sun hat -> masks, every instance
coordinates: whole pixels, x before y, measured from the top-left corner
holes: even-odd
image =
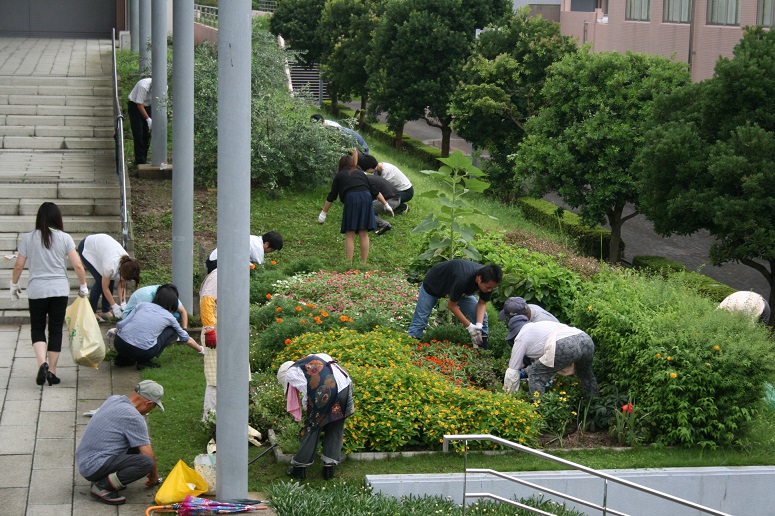
[[[508,324],[509,331],[506,338],[507,341],[512,341],[518,334],[524,325],[528,324],[529,321],[526,315],[515,315],[509,319]]]
[[[164,390],[162,386],[153,380],[144,380],[137,384],[134,390],[135,392],[144,398],[155,403],[162,412],[166,411],[160,401],[164,394]]]
[[[279,382],[283,388],[284,393],[287,389],[287,373],[289,369],[296,362],[292,361],[285,361],[279,368],[277,374],[278,383]]]
[[[515,315],[526,315],[528,310],[528,306],[524,298],[520,297],[510,297],[505,301],[503,308],[498,315],[499,320],[506,322],[508,322],[511,317]]]
[[[767,306],[766,300],[758,293],[750,291],[738,291],[728,296],[720,303],[719,308],[734,312],[742,312],[748,314],[752,319],[756,319],[762,316]]]

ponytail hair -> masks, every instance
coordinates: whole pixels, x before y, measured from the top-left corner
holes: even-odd
[[[42,242],[46,249],[50,249],[52,237],[52,229],[56,229],[60,231],[64,231],[63,226],[63,222],[61,212],[58,206],[52,202],[43,202],[39,208],[36,217],[36,229],[40,231]]]
[[[121,278],[128,281],[130,280],[134,281],[136,286],[140,284],[140,267],[138,262],[127,255],[124,255],[119,262],[119,272]]]

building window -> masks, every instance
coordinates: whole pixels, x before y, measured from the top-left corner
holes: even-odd
[[[689,23],[691,19],[691,14],[692,0],[664,0],[663,11],[663,22],[682,23]]]
[[[707,23],[711,25],[739,25],[739,15],[740,7],[739,0],[708,0],[707,17]]]
[[[635,21],[649,21],[650,0],[626,0],[626,8],[625,19]]]
[[[775,26],[775,0],[758,0],[757,13],[757,24],[766,27],[771,27]]]

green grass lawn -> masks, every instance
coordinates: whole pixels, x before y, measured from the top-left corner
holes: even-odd
[[[204,453],[209,438],[200,423],[205,382],[200,357],[184,345],[169,347],[160,360],[162,368],[143,371],[144,377],[154,379],[165,385],[165,414],[155,411],[149,417],[153,443],[160,463],[160,474],[166,475],[179,458],[192,465],[196,454]],[[326,184],[305,192],[285,192],[271,198],[261,192],[254,192],[251,210],[251,229],[253,234],[273,230],[281,231],[286,242],[283,250],[267,257],[281,265],[300,258],[317,257],[329,268],[346,269],[343,257],[343,238],[339,231],[340,202],[333,205],[325,225],[319,225],[316,220],[330,185]],[[594,468],[644,468],[690,466],[729,466],[775,464],[774,417],[767,418],[759,422],[748,443],[737,448],[712,450],[647,448],[619,451],[603,449],[555,452],[564,458]],[[371,252],[367,268],[387,270],[406,266],[419,249],[420,237],[410,234],[410,230],[435,207],[432,199],[415,196],[410,213],[390,220],[395,229],[381,236],[372,236]],[[366,474],[426,473],[451,473],[464,471],[463,457],[453,454],[436,454],[429,457],[401,458],[379,461],[346,461],[337,471],[338,480],[361,485]],[[483,217],[477,222],[487,230],[528,229],[547,239],[563,239],[537,228],[525,220],[519,210],[479,196],[471,196],[471,202],[498,220]],[[468,466],[506,471],[558,469],[557,465],[515,452],[494,456],[470,455]],[[379,160],[391,162],[400,167],[413,182],[418,193],[440,187],[433,179],[417,172],[423,167],[419,161],[408,158],[375,141],[373,152]],[[265,492],[272,483],[285,478],[286,465],[275,461],[272,454],[268,454],[248,467],[249,490]],[[313,486],[323,484],[318,467],[312,467],[307,481]],[[264,450],[245,444],[248,457],[253,458]],[[201,227],[210,224],[215,231],[216,221],[199,218],[196,223]],[[156,264],[157,269],[169,272],[169,264]],[[138,247],[143,245],[141,230],[136,236]]]

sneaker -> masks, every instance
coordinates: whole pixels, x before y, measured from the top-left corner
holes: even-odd
[[[93,483],[90,490],[91,496],[109,505],[120,505],[126,503],[126,498],[120,495],[115,491],[100,487],[95,483]]]
[[[392,225],[388,224],[388,225],[382,227],[377,230],[375,234],[377,235],[381,235],[392,229]]]
[[[139,371],[143,370],[147,368],[158,368],[161,366],[160,365],[154,362],[150,361],[145,361],[147,362],[138,362],[136,365],[137,370]]]

